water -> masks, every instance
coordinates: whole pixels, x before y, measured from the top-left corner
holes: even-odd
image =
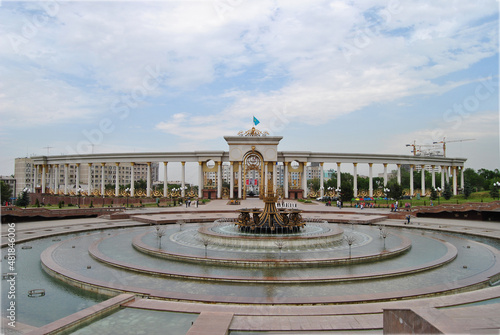
[[[410,252],[401,256],[383,261],[349,266],[293,268],[266,268],[262,269],[218,266],[205,264],[183,263],[164,259],[160,259],[139,253],[130,246],[131,238],[141,232],[137,230],[117,235],[101,242],[99,249],[113,258],[127,263],[176,272],[201,276],[205,275],[224,276],[245,276],[257,278],[281,276],[299,278],[304,281],[299,284],[285,284],[238,283],[202,281],[179,278],[160,277],[136,273],[121,269],[107,266],[94,260],[84,252],[94,239],[90,237],[83,239],[77,249],[71,249],[68,244],[64,244],[54,252],[55,258],[61,265],[70,270],[86,276],[91,280],[97,280],[107,285],[127,285],[140,292],[155,290],[166,292],[188,292],[199,295],[203,298],[209,296],[233,296],[269,298],[299,297],[338,297],[362,294],[371,294],[385,292],[404,291],[460,281],[487,270],[495,263],[494,255],[487,249],[478,244],[469,249],[464,246],[472,242],[463,239],[445,236],[439,233],[423,234],[402,230],[402,234],[409,236],[415,241]],[[459,252],[456,261],[433,270],[417,273],[411,275],[366,281],[355,281],[336,283],[307,283],[308,279],[315,276],[353,275],[404,268],[421,264],[441,257],[446,251],[443,244],[426,236],[433,236],[444,238],[455,245]],[[383,242],[374,238],[372,248],[380,250]],[[359,227],[359,230],[373,230],[378,234],[377,228]],[[239,257],[247,257],[251,253],[244,251]],[[79,257],[79,262],[75,263],[69,260]],[[88,264],[92,266],[91,270],[85,269]],[[462,268],[464,264],[468,265],[467,269]],[[387,244],[393,243],[388,239]]]
[[[123,308],[111,314],[97,320],[93,320],[91,324],[84,325],[78,329],[62,334],[85,335],[92,335],[96,334],[103,335],[109,334],[112,335],[116,334],[127,335],[154,335],[158,334],[181,335],[185,335],[198,316],[198,314],[159,311],[128,308]]]
[[[40,256],[41,252],[51,245],[59,242],[53,242],[51,238],[46,238],[19,244],[16,248],[17,259],[15,264],[17,273],[15,299],[9,300],[7,296],[8,290],[7,280],[1,280],[2,290],[2,316],[6,317],[6,310],[10,301],[14,301],[18,307],[16,315],[18,322],[25,323],[34,326],[39,327],[96,304],[109,298],[97,295],[65,285],[49,276],[42,270],[40,262]],[[33,298],[28,297],[28,291],[32,289],[38,289],[41,288],[46,290],[45,296]],[[3,255],[7,254],[6,248],[2,248],[2,273],[9,272],[7,261],[3,259]],[[65,240],[76,235],[67,235],[59,238]],[[26,245],[30,245],[33,249],[21,249]]]
[[[53,253],[54,260],[69,270],[86,276],[89,281],[99,280],[106,285],[127,285],[138,292],[156,290],[168,295],[172,292],[179,294],[193,294],[188,297],[211,300],[215,297],[257,299],[274,299],[303,298],[308,299],[327,298],[332,300],[364,294],[394,293],[439,285],[450,286],[487,270],[495,263],[495,255],[481,244],[465,239],[463,235],[455,235],[408,229],[388,229],[393,232],[412,238],[413,246],[409,252],[397,257],[378,262],[348,266],[321,267],[315,266],[292,268],[247,268],[218,266],[203,264],[188,264],[149,256],[138,252],[131,245],[132,238],[151,228],[129,228],[121,230],[105,230],[87,235],[86,233],[62,236],[63,243]],[[105,300],[108,297],[98,296],[72,288],[46,275],[40,265],[40,253],[55,243],[50,237],[18,245],[16,263],[18,276],[16,286],[17,321],[39,327]],[[244,276],[258,278],[278,276],[300,278],[304,280],[299,284],[274,284],[217,282],[153,276],[112,267],[97,261],[88,255],[88,246],[103,237],[107,237],[99,246],[100,251],[117,260],[143,266],[195,275],[234,276]],[[457,259],[436,269],[404,276],[360,281],[346,281],[338,283],[308,283],[308,279],[317,276],[328,276],[358,274],[399,269],[424,264],[443,256],[446,251],[444,244],[430,237],[440,238],[453,244],[458,250]],[[349,254],[346,245],[323,249],[295,250],[283,248],[282,257],[297,258],[308,258],[332,256],[340,257]],[[352,249],[353,254],[365,252],[380,252],[384,246],[377,227],[354,226],[354,231],[361,236],[369,236],[371,242]],[[230,251],[214,247],[208,250],[209,256],[218,257],[276,257],[278,250],[260,252]],[[165,235],[162,244],[166,250],[175,247],[175,251],[204,255],[204,247],[192,247],[174,243]],[[2,280],[2,310],[5,317],[9,301],[6,297],[6,280]],[[46,289],[46,296],[37,298],[29,298],[26,291],[37,288]],[[385,245],[392,247],[400,243],[400,239],[390,234]],[[474,238],[482,242],[499,248],[499,241],[486,238]],[[144,243],[155,245],[156,240],[152,234],[144,236]],[[121,318],[120,314],[132,313],[124,309],[107,321]],[[2,259],[2,273],[7,272],[7,262]],[[20,249],[25,244],[31,245],[32,249]],[[185,230],[191,229],[196,225],[186,225]],[[346,232],[350,232],[350,225],[344,227]],[[2,257],[7,251],[2,248]],[[177,226],[171,233],[179,231]],[[70,240],[78,235],[82,238]]]

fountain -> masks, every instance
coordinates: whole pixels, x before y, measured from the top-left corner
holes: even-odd
[[[297,209],[284,209],[278,210],[276,206],[277,197],[274,192],[273,187],[273,183],[269,180],[267,193],[263,200],[265,204],[263,212],[259,209],[240,209],[237,224],[241,231],[249,231],[257,233],[273,233],[281,228],[282,233],[293,232],[297,232],[306,225],[301,215],[301,211]]]
[[[497,282],[500,271],[500,254],[496,240],[477,241],[441,232],[366,224],[362,225],[329,223],[321,218],[309,219],[299,210],[278,210],[275,205],[276,197],[271,186],[267,191],[264,209],[257,208],[238,210],[238,217],[218,219],[210,223],[193,222],[188,224],[173,217],[171,225],[130,227],[75,235],[62,235],[57,240],[51,237],[30,242],[34,249],[20,248],[19,265],[29,259],[31,264],[24,266],[23,278],[31,278],[27,290],[39,287],[50,288],[50,294],[32,300],[27,295],[18,297],[20,303],[29,307],[20,314],[20,320],[41,324],[51,319],[45,314],[44,320],[39,317],[39,304],[45,303],[48,297],[54,301],[67,299],[68,290],[64,288],[55,290],[55,283],[62,282],[86,291],[111,296],[126,292],[132,293],[149,301],[162,300],[216,304],[222,306],[259,304],[264,305],[344,305],[401,300],[438,295],[448,295],[465,290],[480,289]],[[29,252],[40,260],[44,271],[58,280],[47,280],[46,276],[29,276],[26,271],[39,271],[32,258],[26,258]],[[55,303],[50,303],[58,318],[65,316],[66,310]],[[91,302],[80,298],[77,303],[86,307]]]

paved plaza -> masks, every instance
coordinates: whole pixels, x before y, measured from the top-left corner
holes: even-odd
[[[379,301],[372,299],[380,292],[375,292],[365,300],[371,303],[337,303],[325,301],[314,303],[256,303],[231,301],[215,303],[202,303],[188,300],[179,295],[179,300],[168,296],[163,299],[151,299],[147,296],[123,294],[81,312],[77,315],[68,316],[41,327],[18,323],[16,330],[6,328],[4,319],[4,331],[9,334],[44,334],[100,310],[99,305],[108,304],[102,308],[121,305],[125,310],[176,313],[195,313],[191,328],[183,330],[189,334],[225,334],[246,335],[265,330],[267,334],[305,334],[366,331],[370,333],[382,333],[383,323],[383,311],[390,309],[411,309],[424,316],[438,328],[454,332],[461,329],[466,333],[479,329],[487,333],[498,333],[500,322],[497,317],[500,300],[500,286],[493,280],[490,286],[479,289],[464,289],[448,294],[433,294],[412,299],[408,290],[408,298],[395,301]],[[17,243],[63,234],[70,234],[128,227],[137,227],[164,224],[168,227],[177,227],[180,220],[186,222],[186,227],[197,226],[197,222],[211,222],[215,220],[237,218],[236,209],[262,207],[262,200],[249,198],[238,205],[228,205],[226,200],[213,200],[205,205],[185,207],[129,209],[125,212],[130,215],[130,219],[113,220],[104,218],[26,222],[16,224]],[[319,203],[306,204],[292,201],[302,211],[305,218],[318,219],[344,224],[346,228],[353,224],[369,227],[378,226],[400,228],[424,234],[427,230],[442,233],[463,233],[500,239],[500,223],[496,222],[422,218],[413,218],[409,226],[403,219],[391,219],[389,209],[335,208]],[[456,328],[445,328],[446,320],[453,320]],[[7,244],[5,228],[2,232],[2,248]],[[56,258],[58,242],[52,247]],[[74,245],[79,249],[79,242],[75,239]],[[218,297],[214,296],[212,301],[217,301]],[[78,250],[72,250],[78,256]],[[100,327],[97,321],[94,327]]]

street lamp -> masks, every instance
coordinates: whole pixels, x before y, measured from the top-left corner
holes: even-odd
[[[498,188],[496,189],[500,188],[500,182],[496,181],[498,182],[493,183],[493,187]],[[500,195],[498,195],[498,199],[500,200]]]
[[[389,188],[385,188],[383,189],[386,196],[387,203],[388,205],[388,199],[389,201],[388,197],[390,190]]]
[[[126,188],[125,191],[125,195],[127,200],[125,201],[127,201],[126,205],[128,208],[129,204],[128,201],[129,203],[130,188]]]
[[[436,188],[436,189],[438,197],[438,206],[440,203],[440,193],[442,189],[439,187]]]
[[[334,195],[332,194],[334,189],[333,187],[329,187],[327,188],[329,196],[330,196]]]
[[[78,208],[80,208],[80,201],[81,193],[83,190],[82,188],[78,188],[77,192],[78,202]]]

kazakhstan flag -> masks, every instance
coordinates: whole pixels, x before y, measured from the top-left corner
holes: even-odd
[[[257,119],[256,119],[255,115],[253,118],[254,125],[257,125],[261,122]]]

